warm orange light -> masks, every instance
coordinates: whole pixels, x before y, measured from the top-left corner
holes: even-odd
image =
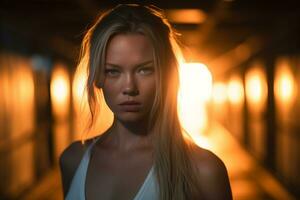
[[[96,119],[94,124],[91,130],[87,130],[87,126],[91,117],[88,104],[86,85],[87,76],[85,68],[81,67],[78,67],[73,80],[72,86],[73,94],[74,110],[75,115],[74,120],[75,138],[78,139],[84,138],[84,139],[92,137],[101,133],[108,129],[111,125],[113,121],[113,114],[105,102],[104,98],[101,97],[100,100],[99,105],[95,105],[99,108],[99,115],[96,115]],[[101,94],[100,90],[97,91]]]
[[[51,79],[50,88],[51,99],[53,112],[56,119],[57,120],[62,120],[67,118],[68,117],[70,102],[70,89],[69,76],[65,66],[61,65],[62,64],[57,64],[54,68]]]
[[[267,99],[268,91],[266,78],[265,73],[262,67],[258,64],[257,64],[246,73],[246,97],[248,101],[250,108],[256,110],[261,110],[262,108],[265,104]]]
[[[180,86],[178,98],[178,107],[179,117],[183,127],[193,138],[199,146],[203,146],[203,140],[200,139],[200,134],[207,126],[207,120],[206,103],[208,102],[211,95],[212,81],[212,76],[210,72],[204,64],[198,63],[185,63],[180,66]]]
[[[214,83],[213,87],[213,91],[212,95],[213,101],[215,104],[222,104],[226,102],[227,100],[227,89],[226,84],[219,82],[215,83]]]
[[[236,56],[237,59],[240,60],[246,60],[251,54],[251,50],[249,46],[245,44],[242,44],[238,46],[234,49],[234,52]]]
[[[35,142],[30,138],[34,138],[36,129],[35,100],[34,73],[29,58],[23,57],[19,55],[1,51],[0,58],[0,133],[1,137],[0,141],[2,150],[4,150],[1,158],[4,158],[4,153],[8,164],[10,165],[1,165],[3,174],[11,172],[8,177],[2,178],[1,191],[6,191],[8,196],[12,198],[19,194],[21,190],[25,188],[24,186],[31,185],[35,179],[35,146]],[[25,142],[19,143],[17,142],[25,139]],[[15,148],[10,148],[14,146]]]
[[[166,15],[170,22],[175,23],[187,23],[198,24],[202,23],[206,20],[207,16],[204,11],[203,11],[199,9],[168,9],[170,10],[166,10]]]
[[[244,91],[242,79],[238,77],[232,77],[229,82],[227,87],[227,91],[228,99],[232,104],[242,104],[244,100]]]
[[[296,89],[295,79],[292,72],[287,60],[283,59],[279,61],[275,72],[274,91],[276,101],[280,102],[286,105],[288,105],[292,103],[295,97]]]
[[[34,79],[33,72],[31,68],[29,60],[15,55],[10,55],[12,60],[10,66],[8,61],[8,69],[4,69],[4,77],[6,80],[4,83],[4,92],[8,95],[0,98],[5,98],[6,103],[0,106],[6,107],[6,110],[8,118],[11,122],[10,133],[10,138],[20,137],[23,133],[23,135],[31,134],[35,127],[35,115],[34,84]]]
[[[180,70],[180,91],[187,101],[205,102],[209,101],[210,97],[211,97],[212,83],[212,77],[211,73],[204,64],[198,63],[185,63],[181,65]]]
[[[73,105],[76,113],[81,111],[80,110],[81,108],[82,110],[84,106],[87,106],[84,104],[87,104],[87,94],[85,90],[85,86],[87,78],[87,75],[85,70],[78,69],[75,74],[72,85],[72,89]]]

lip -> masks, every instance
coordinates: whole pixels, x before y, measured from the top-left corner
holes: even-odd
[[[119,104],[120,105],[122,110],[126,112],[136,112],[140,111],[141,107],[141,103],[134,101],[126,101]]]
[[[128,105],[140,105],[140,103],[136,101],[126,101],[119,104],[119,105],[123,106]]]

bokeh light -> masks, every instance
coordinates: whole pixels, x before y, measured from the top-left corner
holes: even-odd
[[[61,64],[57,64],[54,68],[52,74],[50,86],[50,90],[52,106],[53,113],[55,117],[56,120],[63,120],[67,119],[69,113],[70,99],[70,82],[68,72],[67,73],[66,67]]]
[[[247,72],[245,77],[246,81],[246,97],[248,101],[247,102],[250,109],[250,110],[255,111],[262,111],[263,107],[265,106],[268,94],[268,91],[266,77],[265,72],[260,64],[256,64]]]
[[[295,79],[292,72],[288,62],[284,59],[282,59],[278,61],[275,72],[274,89],[275,98],[277,102],[278,103],[282,104],[285,106],[290,106],[293,102],[295,100],[296,90],[296,86]]]
[[[229,81],[227,88],[227,93],[229,102],[234,105],[241,105],[244,101],[244,91],[243,82],[241,78],[234,76]]]

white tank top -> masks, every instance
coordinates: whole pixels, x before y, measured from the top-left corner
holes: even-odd
[[[94,145],[100,137],[99,137],[91,143],[88,147],[84,154],[82,159],[76,171],[71,183],[69,190],[65,199],[68,200],[86,200],[85,195],[85,188],[86,176],[91,154],[91,150]],[[136,195],[133,200],[158,200],[159,198],[158,185],[154,172],[154,167],[152,166],[144,182]],[[99,194],[99,200],[101,200],[101,194]]]

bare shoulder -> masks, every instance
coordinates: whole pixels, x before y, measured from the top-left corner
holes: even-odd
[[[59,161],[59,166],[60,166],[62,182],[64,195],[65,196],[70,186],[73,177],[80,162],[87,147],[90,143],[91,141],[89,140],[83,144],[82,143],[81,141],[76,141],[72,143],[64,150],[60,156]]]
[[[193,153],[192,157],[196,168],[198,173],[198,179],[201,186],[201,190],[204,194],[207,199],[211,200],[215,199],[222,200],[227,200],[232,199],[232,194],[227,171],[226,167],[222,160],[216,155],[210,151],[197,146],[193,147]]]
[[[209,150],[201,148],[201,147],[196,146],[194,147],[193,148],[193,154],[192,156],[194,163],[199,171],[199,172],[207,174],[208,173],[224,172],[224,170],[227,171],[223,162],[219,157]]]

